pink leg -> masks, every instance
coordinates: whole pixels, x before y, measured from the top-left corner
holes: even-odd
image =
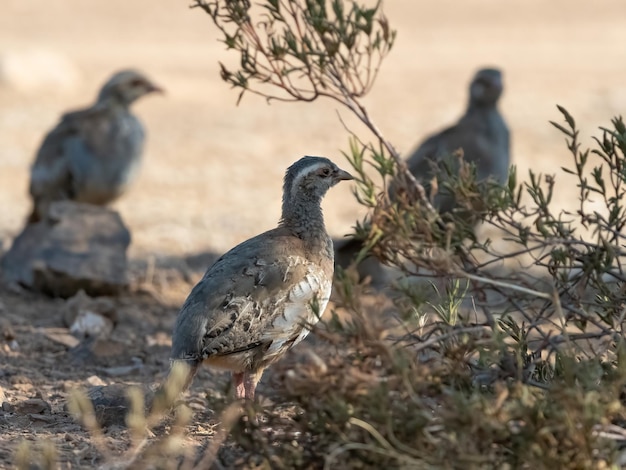
[[[250,400],[254,400],[256,386],[262,374],[262,371],[258,372],[248,372],[244,374],[244,384],[245,394],[246,398]]]
[[[263,369],[260,370],[240,372],[232,374],[235,388],[236,399],[245,399],[254,400],[256,386],[260,379],[263,373]]]
[[[236,398],[239,399],[245,398],[246,395],[244,383],[244,373],[233,373],[232,375]]]

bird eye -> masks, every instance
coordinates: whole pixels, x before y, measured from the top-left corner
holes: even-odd
[[[331,173],[331,170],[328,168],[324,168],[320,170],[319,174],[324,177],[329,177]]]
[[[140,79],[135,79],[131,81],[130,84],[133,87],[137,87],[142,86],[144,82]]]

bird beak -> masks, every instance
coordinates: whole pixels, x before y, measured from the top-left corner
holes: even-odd
[[[335,176],[336,181],[347,180],[353,180],[354,178],[351,174],[341,169],[338,169],[338,171]]]
[[[147,85],[147,92],[150,93],[155,93],[164,94],[165,92],[166,91],[162,88],[154,84],[155,83],[148,82]]]

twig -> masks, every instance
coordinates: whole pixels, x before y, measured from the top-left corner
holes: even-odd
[[[515,291],[524,293],[539,298],[544,298],[542,299],[553,301],[554,297],[550,294],[527,288],[506,282],[474,275],[463,271],[454,271],[452,275],[469,279],[478,282],[486,284],[494,285]]]

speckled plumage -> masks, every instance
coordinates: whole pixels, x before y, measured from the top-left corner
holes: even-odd
[[[31,169],[30,194],[33,200],[33,209],[28,222],[35,222],[44,216],[50,202],[61,200],[70,200],[99,205],[107,204],[120,196],[134,179],[140,163],[145,136],[142,124],[130,111],[130,105],[142,95],[161,90],[143,75],[133,70],[124,70],[113,75],[103,86],[94,105],[84,109],[64,114],[59,124],[48,133],[39,149],[34,163]]]
[[[325,228],[320,203],[327,190],[341,180],[353,179],[348,173],[340,169],[329,160],[321,157],[303,157],[289,168],[284,179],[282,214],[278,227],[248,240],[233,248],[214,263],[191,292],[179,313],[172,338],[172,361],[186,361],[191,367],[191,378],[201,363],[233,371],[237,398],[253,398],[256,385],[264,369],[305,337],[324,311],[330,296],[334,269],[332,242]]]

